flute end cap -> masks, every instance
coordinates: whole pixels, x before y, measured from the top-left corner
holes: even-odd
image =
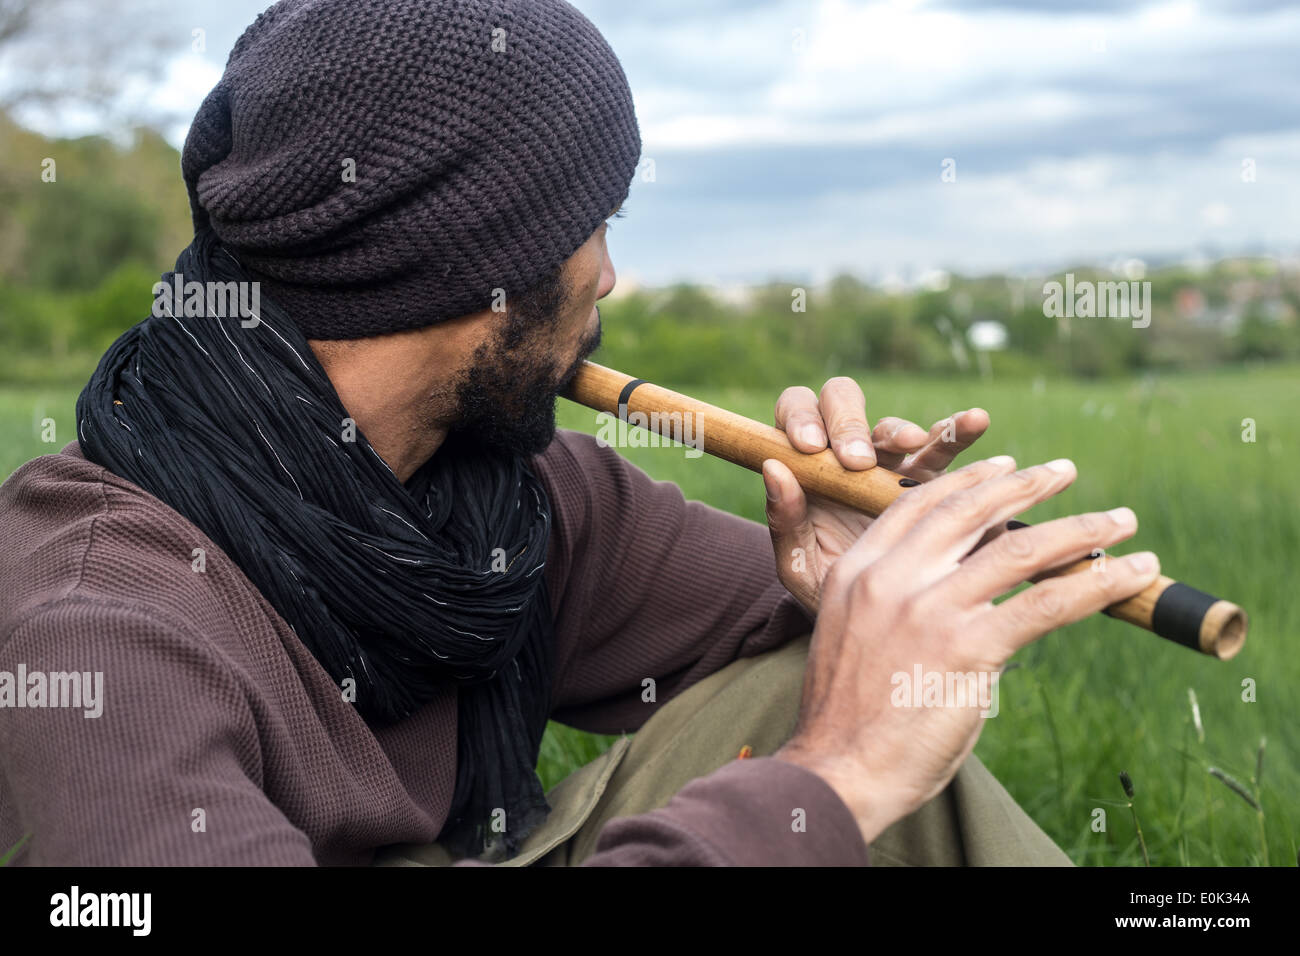
[[[1245,644],[1248,628],[1248,616],[1242,608],[1228,601],[1219,600],[1209,608],[1202,623],[1202,644],[1206,651],[1221,660],[1227,661],[1236,656]]]

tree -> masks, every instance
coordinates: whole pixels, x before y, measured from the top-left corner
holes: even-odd
[[[167,12],[162,0],[0,0],[0,109],[12,115],[35,109],[57,117],[61,112],[88,111],[103,117],[106,129],[138,124],[157,125],[174,119],[128,100],[126,94],[144,88],[163,71],[169,47],[181,53],[190,43],[189,31],[181,32],[175,16]]]

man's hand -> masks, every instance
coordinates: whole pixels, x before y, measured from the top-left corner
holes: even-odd
[[[806,387],[790,387],[782,393],[775,407],[775,425],[785,431],[792,445],[801,452],[814,453],[831,447],[843,467],[860,471],[878,465],[925,483],[944,473],[955,457],[980,437],[989,426],[989,417],[983,409],[971,409],[938,421],[928,431],[910,422],[894,417],[882,418],[872,430],[868,426],[864,394],[854,379],[841,376],[826,381],[819,397]],[[873,519],[848,507],[814,495],[805,495],[790,469],[772,458],[764,462],[763,477],[767,492],[767,516],[781,581],[813,617],[818,613],[824,580],[835,562],[861,536]]]
[[[863,838],[869,845],[887,826],[919,808],[947,785],[976,742],[982,725],[980,695],[1018,649],[1047,633],[1138,593],[1158,576],[1159,563],[1149,551],[1110,560],[1092,570],[1051,578],[995,605],[992,600],[1044,570],[1059,567],[1132,536],[1137,520],[1129,508],[1062,518],[1003,534],[972,554],[974,545],[1008,519],[1066,488],[1075,479],[1074,465],[1064,460],[1018,471],[1010,457],[978,462],[907,491],[844,553],[825,582],[825,599],[811,640],[798,724],[791,740],[773,755],[819,774],[839,795],[858,821]],[[919,701],[907,684],[919,669],[924,676],[925,698]],[[976,678],[960,698],[955,679],[966,680]],[[932,675],[937,675],[937,701],[930,694]]]

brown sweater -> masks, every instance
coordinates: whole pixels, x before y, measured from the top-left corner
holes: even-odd
[[[0,856],[30,833],[14,862],[53,865],[182,864],[366,864],[381,845],[436,840],[447,814],[456,768],[456,688],[396,725],[372,731],[285,622],[224,553],[190,522],[141,488],[82,458],[76,443],[22,465],[0,488]],[[556,625],[553,719],[593,732],[635,731],[662,703],[734,659],[772,649],[812,626],[777,579],[766,528],[683,497],[676,485],[656,481],[589,436],[563,430],[534,464],[552,499],[554,520],[546,572]],[[865,864],[868,853],[851,813],[828,785],[809,771],[769,757],[733,762],[685,787],[664,809],[607,823],[590,864]],[[96,718],[83,707],[16,706],[12,692],[33,694],[31,675],[74,671],[104,674]],[[802,806],[819,825],[789,836],[790,806]],[[658,704],[641,701],[641,680],[656,678]],[[191,831],[197,808],[204,810],[206,833]],[[196,547],[206,551],[203,573],[191,566]]]

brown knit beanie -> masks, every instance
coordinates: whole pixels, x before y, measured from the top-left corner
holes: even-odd
[[[196,231],[210,229],[310,339],[358,338],[424,326],[487,308],[500,288],[508,297],[528,290],[570,256],[625,199],[642,147],[629,88],[620,64],[597,29],[564,0],[282,0],[259,16],[235,44],[222,79],[200,106],[184,146],[181,161]]]

